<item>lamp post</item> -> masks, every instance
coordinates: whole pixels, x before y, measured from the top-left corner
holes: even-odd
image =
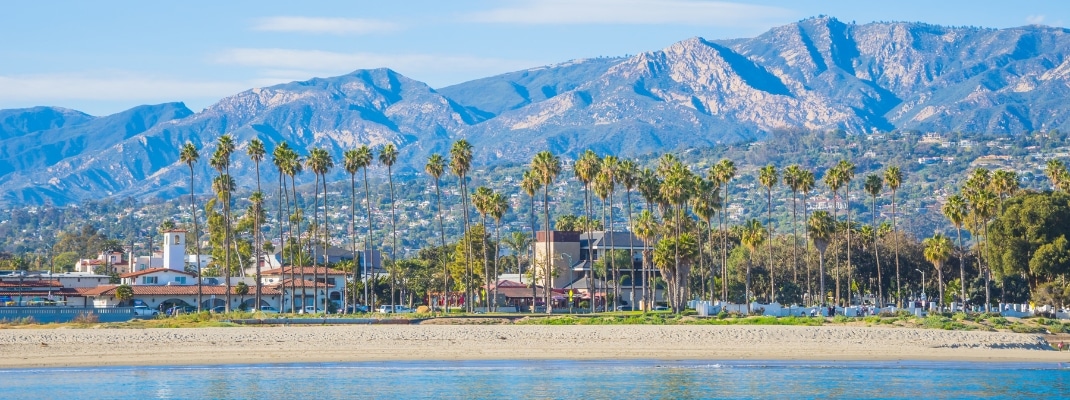
[[[927,298],[926,297],[925,288],[925,272],[919,269],[915,270],[922,274],[922,292],[920,297],[923,299]]]

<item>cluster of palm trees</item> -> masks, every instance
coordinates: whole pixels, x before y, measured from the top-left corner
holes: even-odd
[[[810,211],[818,182],[814,172],[797,164],[781,169],[772,164],[757,169],[756,177],[766,196],[765,222],[754,217],[733,228],[729,223],[730,189],[739,172],[732,160],[722,159],[700,174],[669,153],[661,157],[653,167],[642,169],[636,161],[585,151],[576,159],[572,169],[583,191],[582,229],[591,237],[597,221],[595,198],[600,199],[601,221],[608,247],[613,248],[615,196],[623,191],[627,226],[643,244],[641,276],[628,278],[640,284],[639,302],[649,308],[657,293],[654,282],[663,282],[668,303],[678,311],[690,297],[778,301],[787,282],[809,294],[809,304],[851,302],[864,296],[852,260],[853,240],[871,244],[876,265],[876,296],[881,304],[891,298],[901,305],[903,298],[900,269],[896,195],[903,181],[903,172],[895,165],[865,177],[860,188],[870,196],[871,225],[858,228],[851,214],[851,189],[855,182],[856,165],[845,159],[826,169],[821,180],[831,196],[831,211]],[[305,302],[306,273],[311,272],[315,281],[326,282],[330,233],[327,215],[327,176],[336,165],[328,149],[313,148],[304,158],[283,141],[270,152],[279,175],[277,212],[279,241],[291,266],[285,284]],[[958,250],[960,282],[966,282],[961,229],[966,228],[974,234],[979,270],[989,281],[987,225],[1002,207],[1002,201],[1018,189],[1018,179],[1012,172],[977,169],[970,176],[960,193],[949,197],[942,210],[956,230],[957,246],[941,233],[925,241],[925,258],[935,265],[942,299],[944,285],[943,264]],[[432,153],[423,169],[433,181],[439,246],[447,248],[441,183],[447,171],[457,177],[462,235],[466,239],[473,232],[471,208],[480,215],[484,235],[491,220],[495,222],[494,245],[483,249],[482,287],[496,291],[482,296],[488,309],[495,307],[499,258],[502,222],[511,210],[505,194],[483,186],[469,191],[468,178],[473,157],[471,144],[459,139],[449,148],[449,159]],[[392,143],[373,151],[368,145],[344,151],[342,165],[350,179],[351,251],[370,255],[374,239],[368,169],[375,160],[388,171],[391,232],[389,263],[397,261],[398,242],[393,167],[399,154]],[[542,279],[541,286],[551,289],[555,257],[551,244],[550,189],[562,174],[562,159],[547,150],[534,155],[518,186],[529,199],[531,237],[537,236],[536,200],[542,200],[543,249],[540,262],[535,246],[525,246],[533,268],[541,262],[541,271],[530,275]],[[219,137],[209,163],[216,173],[211,186],[222,212],[222,241],[214,264],[219,265],[228,288],[226,303],[229,308],[231,273],[244,273],[243,263],[230,210],[235,183],[229,172],[236,145],[229,134]],[[260,304],[262,252],[269,247],[260,233],[265,215],[259,169],[268,153],[263,142],[255,138],[246,145],[248,158],[255,164],[257,187],[250,197],[252,221],[252,259],[256,260],[255,304]],[[774,268],[774,194],[781,182],[791,194],[791,263]],[[441,251],[443,299],[456,288],[463,288],[466,308],[473,308],[479,295],[472,264],[477,248],[464,239],[455,250],[464,252],[464,277],[452,280],[447,266],[449,254]],[[887,192],[891,199],[891,229],[894,242],[895,283],[893,296],[886,296],[880,247],[875,244],[884,224],[879,220],[876,200]],[[302,234],[304,211],[298,201],[296,176],[307,170],[315,175],[313,217],[306,234]],[[192,142],[184,144],[179,159],[189,167],[193,236],[200,238],[193,171],[200,157]],[[742,293],[732,293],[729,253],[736,244],[746,250],[746,269],[741,275]],[[752,293],[752,270],[764,245],[767,255],[764,280],[768,293]],[[620,298],[621,266],[607,256],[601,279],[613,283],[614,298]],[[1051,161],[1047,170],[1055,188],[1070,188],[1070,174],[1061,162]],[[846,250],[845,266],[826,273],[826,252],[834,244]],[[375,275],[370,265],[365,266],[363,303],[375,304]],[[362,200],[368,220],[363,249],[359,249],[355,215]],[[397,301],[395,268],[389,268],[390,302]],[[637,217],[633,219],[632,191],[645,200]],[[323,258],[318,260],[305,253],[308,246],[323,245]],[[592,261],[586,287],[595,288],[596,272]],[[817,251],[816,283],[811,264],[811,243]],[[362,172],[364,198],[357,197],[357,174]],[[357,303],[359,295],[346,290],[344,304]],[[551,290],[543,291],[548,312],[552,312]],[[827,291],[825,277],[834,277],[835,291]],[[799,241],[800,208],[805,228]],[[290,297],[290,310],[297,309],[295,295]],[[966,284],[961,284],[961,297],[966,300]],[[593,245],[586,259],[594,261]],[[198,281],[198,305],[202,290]],[[800,252],[806,267],[800,267]],[[590,301],[591,312],[598,302]]]

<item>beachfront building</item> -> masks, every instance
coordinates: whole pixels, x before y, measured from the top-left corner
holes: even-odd
[[[278,268],[261,271],[262,285],[274,287],[285,293],[285,309],[289,311],[289,299],[291,295],[295,300],[295,307],[299,310],[306,306],[314,306],[322,310],[323,298],[327,298],[337,307],[341,305],[342,297],[346,283],[346,272],[332,268],[314,267],[297,267],[287,266]],[[293,290],[291,294],[291,286],[293,286]]]
[[[196,306],[197,301],[198,289],[197,285],[130,285],[133,293],[132,303],[136,305],[144,305],[162,312],[172,307]],[[115,290],[120,286],[111,284],[85,290],[81,293],[91,300],[92,306],[100,308],[120,306]],[[202,309],[208,309],[226,305],[226,287],[221,285],[203,285],[202,290]],[[231,287],[231,310],[252,309],[255,300],[250,287],[250,293],[243,295],[239,294],[236,287]],[[278,309],[283,295],[278,289],[271,287],[263,287],[261,306],[270,306]]]
[[[196,274],[190,273],[182,270],[178,270],[167,268],[155,268],[132,272],[120,275],[121,284],[134,285],[192,285],[196,284]]]
[[[620,284],[621,303],[634,304],[640,299],[644,273],[642,259],[642,251],[650,248],[641,240],[630,232],[619,232],[597,231],[591,233],[567,231],[551,231],[549,247],[554,258],[550,272],[553,276],[552,283],[554,289],[573,290],[575,299],[588,299],[592,296],[603,298],[607,292],[612,291],[612,286],[607,284],[600,276],[596,277],[592,276],[594,264],[599,262],[611,251],[626,251],[631,261],[630,265],[618,265],[619,274],[629,277]],[[546,231],[536,231],[535,257],[538,275],[545,278],[546,270]],[[647,271],[654,277],[658,277],[661,273],[649,262]],[[663,291],[658,290],[655,301],[663,301]],[[594,288],[588,287],[587,276],[592,278]]]

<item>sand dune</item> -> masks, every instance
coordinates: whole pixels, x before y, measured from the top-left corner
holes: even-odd
[[[914,360],[1056,362],[1070,361],[1070,352],[1053,352],[1039,335],[991,332],[950,331],[897,328],[770,326],[660,326],[636,325],[588,326],[461,325],[352,325],[338,326],[153,329],[0,329],[0,368],[130,365],[178,365],[243,363],[331,362],[397,360],[569,359],[850,360]]]

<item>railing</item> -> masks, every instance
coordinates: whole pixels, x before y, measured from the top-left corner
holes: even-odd
[[[87,317],[91,315],[99,322],[121,322],[130,320],[135,316],[133,308],[129,307],[98,308],[86,307],[60,307],[35,306],[31,307],[0,307],[0,320],[18,320],[30,318],[39,323],[59,323],[70,322],[80,317]]]

